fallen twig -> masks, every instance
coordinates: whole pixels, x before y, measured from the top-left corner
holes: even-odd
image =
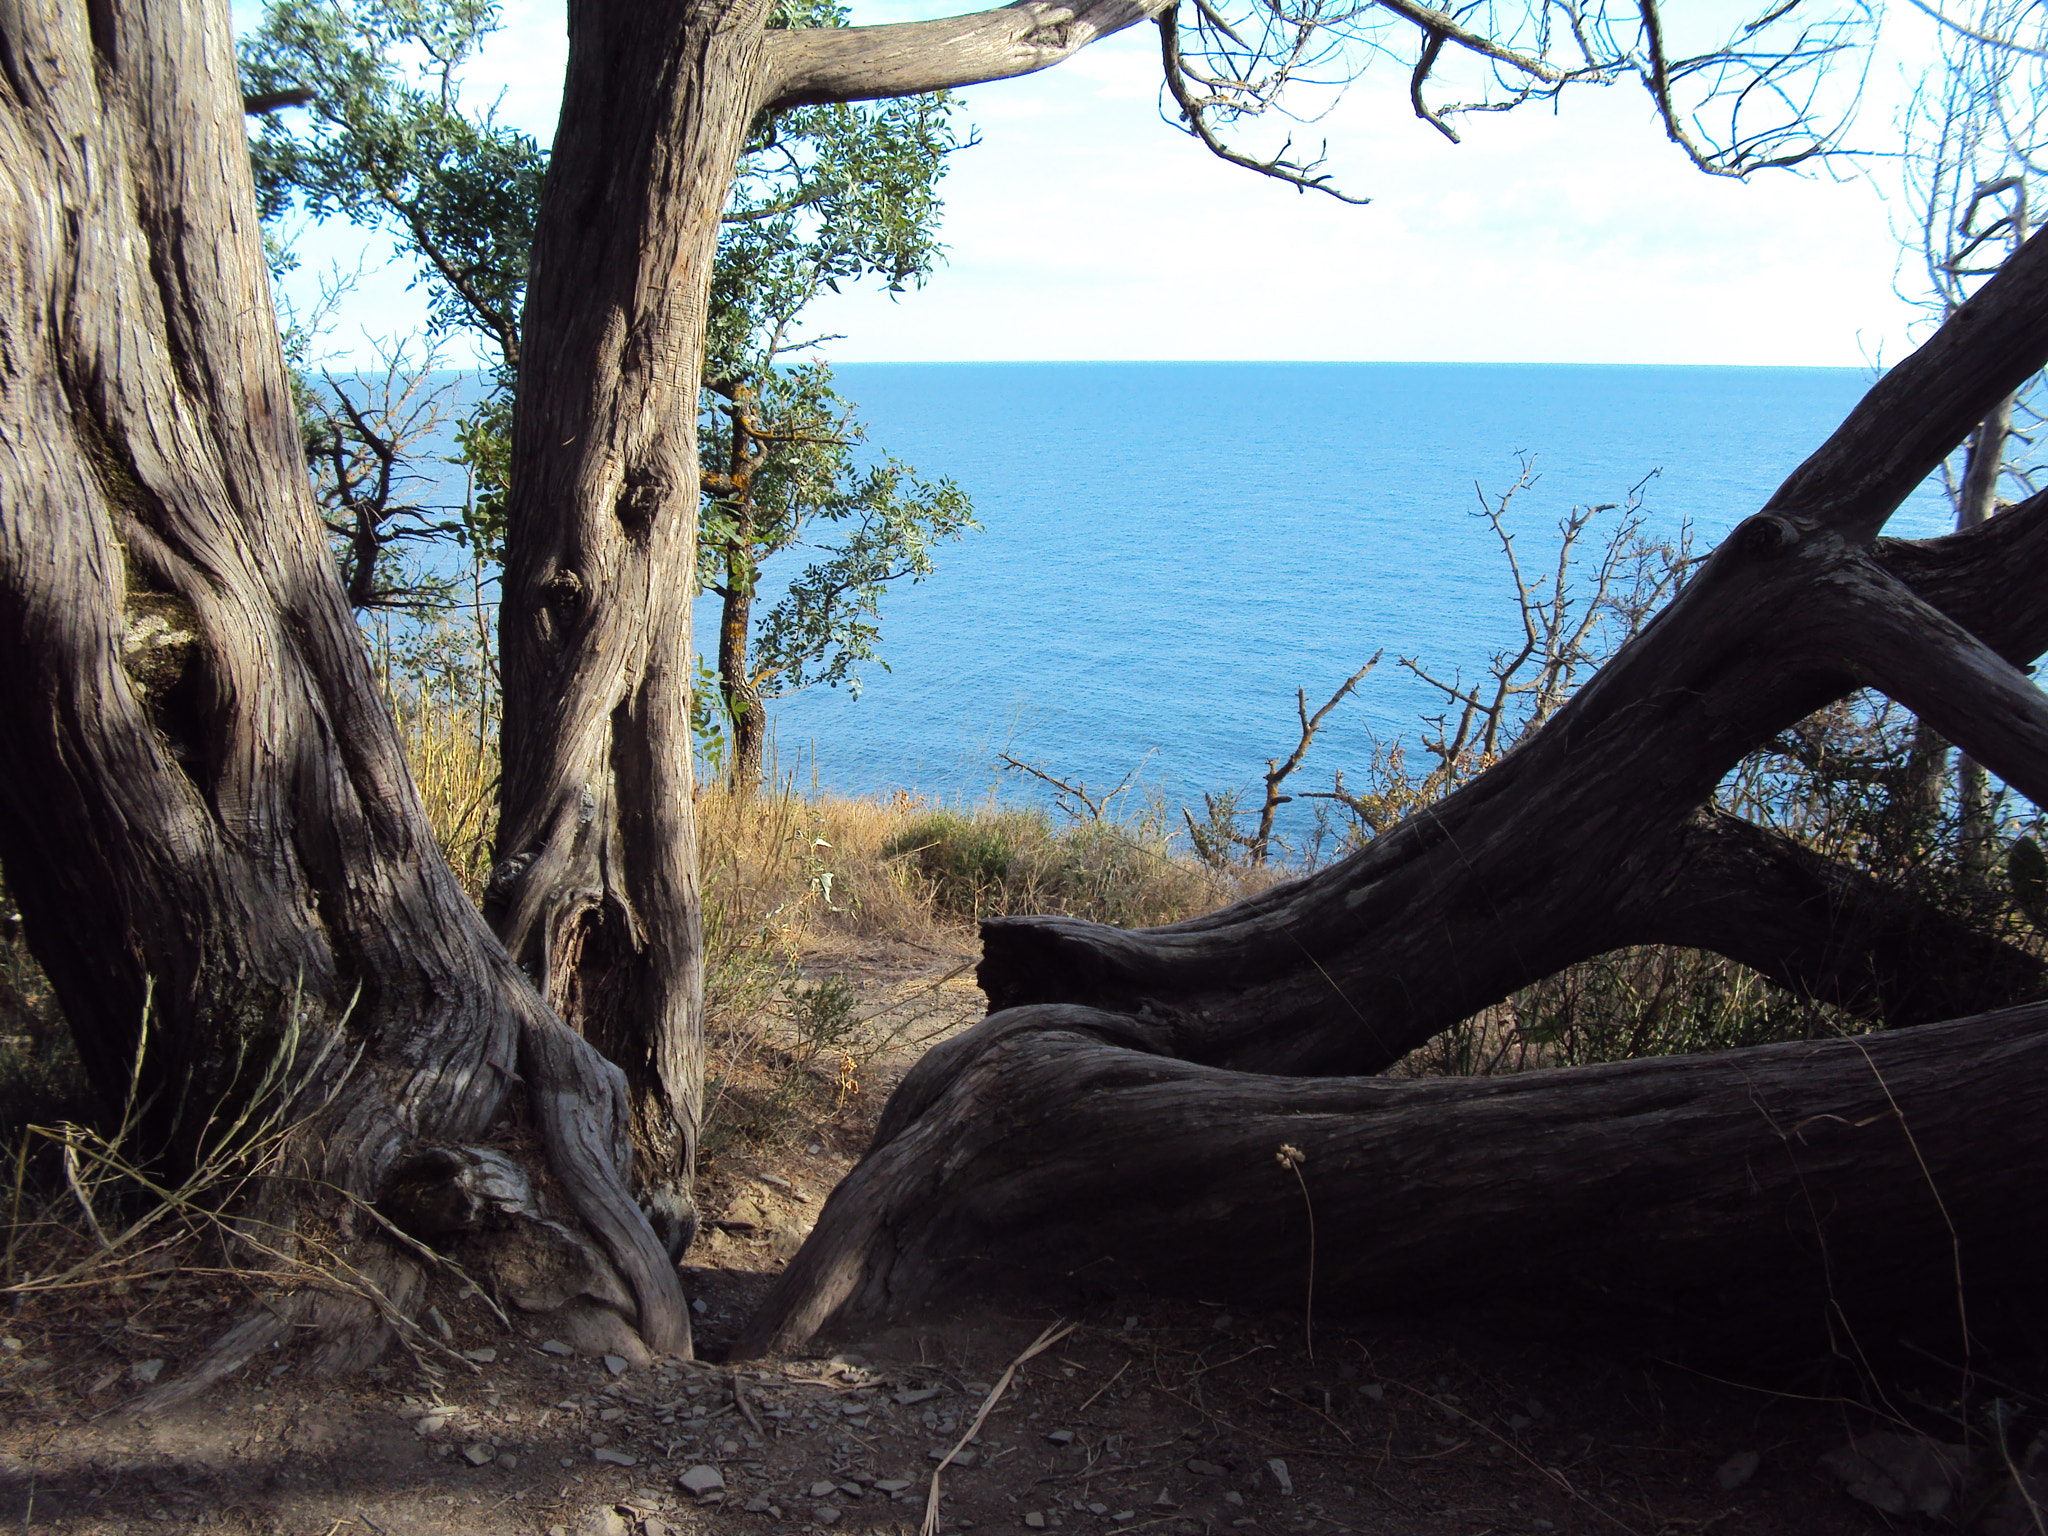
[[[997,1382],[989,1392],[967,1430],[941,1461],[932,1473],[922,1525],[922,1536],[937,1536],[941,1474],[975,1437],[1021,1365],[1073,1332],[1078,1325],[1055,1323],[1047,1327],[1038,1338],[1008,1365]]]

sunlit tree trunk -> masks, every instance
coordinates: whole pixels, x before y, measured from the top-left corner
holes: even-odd
[[[554,1019],[467,902],[436,846],[314,513],[264,268],[225,4],[28,3],[0,17],[0,642],[8,663],[0,669],[0,860],[101,1098],[119,1109],[140,1039],[146,1148],[189,1165],[210,1110],[248,1096],[273,1062],[305,1093],[299,1170],[345,1194],[372,1200],[397,1162],[422,1145],[475,1139],[506,1114],[519,1081],[559,1185],[635,1289],[640,1328],[660,1348],[688,1345],[677,1279],[625,1196],[625,1148],[609,1130],[624,1108],[617,1074]],[[357,1229],[359,1267],[401,1302],[417,1278],[408,1259]],[[366,1307],[332,1334],[329,1364],[366,1358],[385,1335]],[[285,1234],[309,1201],[350,1234],[357,1218],[325,1195],[282,1193],[265,1209]],[[293,1301],[261,1325],[289,1334],[307,1314]]]

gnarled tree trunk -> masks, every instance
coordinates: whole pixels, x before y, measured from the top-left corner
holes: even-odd
[[[1804,1278],[1868,1298],[1905,1273],[1953,1280],[1953,1255],[1928,1225],[1923,1153],[1976,1275],[2038,1261],[2043,1243],[1997,1216],[2037,1208],[2034,1070],[2039,1012],[1914,1035],[1656,1061],[1486,1085],[1293,1081],[1379,1071],[1447,1026],[1574,962],[1630,943],[1708,946],[1809,994],[1908,1023],[2039,993],[2040,965],[2006,946],[1967,936],[1763,831],[1702,809],[1743,755],[1859,685],[1881,688],[2037,801],[2048,801],[2048,703],[2019,668],[2048,646],[2048,495],[1949,539],[1902,544],[1877,537],[1890,513],[1996,403],[2048,360],[2048,244],[2036,238],[1924,347],[1877,384],[1837,433],[1716,551],[1686,590],[1540,730],[1486,774],[1334,867],[1192,922],[1132,933],[1059,918],[986,922],[980,978],[995,1015],[904,1082],[876,1139],[751,1327],[743,1348],[792,1343],[832,1320],[867,1319],[992,1260],[1048,1273],[1103,1255],[1204,1293],[1261,1286],[1254,1260],[1287,1190],[1227,1172],[1285,1139],[1307,1150],[1319,1220],[1319,1270],[1366,1300],[1439,1292],[1461,1263],[1569,1263],[1575,1276],[1622,1288],[1697,1274],[1727,1309],[1768,1305],[1753,1282],[1817,1236]],[[1820,1168],[1808,1154],[1841,1119],[1857,1150]],[[1869,1131],[1896,1075],[1907,1136]],[[1157,1223],[1136,1220],[1125,1173],[1165,1207]],[[1428,1238],[1401,1229],[1422,1209],[1418,1188],[1442,1202]],[[1880,1263],[1888,1223],[1926,1250]],[[1507,1220],[1488,1180],[1514,1187],[1522,1214]],[[1791,1210],[1796,1186],[1817,1190],[1814,1222]],[[1767,1179],[1758,1158],[1767,1144],[1792,1183]],[[1601,1211],[1630,1234],[1622,1245],[1597,1237]]]
[[[941,23],[766,32],[767,0],[689,0],[665,8],[583,0],[571,10],[569,76],[544,192],[523,327],[502,622],[505,708],[498,862],[485,907],[508,948],[562,1016],[628,1074],[642,1200],[676,1254],[696,1229],[691,1191],[702,1095],[701,920],[696,889],[688,694],[692,673],[690,618],[700,485],[696,430],[709,279],[725,203],[746,132],[759,112],[806,103],[904,95],[1041,69],[1160,8],[1160,0],[1087,0],[1071,7],[1032,0]]]
[[[551,1015],[470,906],[438,852],[314,514],[268,291],[225,4],[26,1],[0,12],[0,639],[0,859],[99,1093],[118,1109],[141,1041],[145,1141],[172,1161],[190,1161],[210,1110],[248,1098],[281,1052],[313,1118],[298,1141],[301,1171],[365,1202],[377,1198],[394,1166],[423,1147],[478,1138],[523,1094],[563,1190],[631,1287],[633,1320],[656,1349],[688,1347],[677,1276],[628,1196],[624,1087],[617,1073]],[[328,1212],[356,1235],[356,1263],[402,1305],[418,1276],[345,1201]],[[383,1329],[370,1308],[326,1312],[334,1367],[375,1352]],[[311,1317],[310,1301],[268,1313],[226,1343],[217,1370]],[[278,1195],[272,1215],[288,1233],[294,1196]]]

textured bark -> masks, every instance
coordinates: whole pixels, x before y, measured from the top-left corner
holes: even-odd
[[[1122,0],[1071,8],[1032,1],[949,22],[766,33],[767,0],[691,0],[662,8],[582,0],[571,9],[568,79],[544,193],[523,326],[502,621],[505,721],[498,862],[485,906],[500,936],[554,1007],[629,1077],[641,1200],[678,1255],[697,1225],[691,1190],[702,1100],[701,920],[696,889],[688,694],[692,672],[690,617],[700,486],[696,431],[707,297],[720,220],[745,134],[759,111],[806,102],[904,94],[1041,69],[1149,13]]]
[[[1978,1013],[2048,994],[2048,965],[2035,955],[1984,932],[1926,900],[1814,853],[1803,845],[1720,812],[1696,816],[1681,833],[1662,895],[1654,910],[1633,919],[1659,943],[1711,951],[1740,961],[1782,988],[1892,1026],[1914,1025]]]
[[[1609,1338],[1634,1312],[1674,1319],[1685,1343],[1809,1344],[1844,1325],[1875,1346],[1892,1343],[1879,1324],[1918,1310],[1922,1329],[1952,1327],[1958,1268],[1971,1290],[2034,1286],[2048,1249],[2048,1186],[2036,1175],[2048,1146],[2048,1005],[1888,1035],[1465,1080],[1302,1079],[1228,1072],[1161,1055],[1167,1037],[1128,1017],[1051,1004],[1008,1011],[931,1051],[903,1081],[878,1128],[875,1147],[828,1201],[811,1236],[735,1349],[737,1357],[799,1345],[829,1321],[866,1324],[952,1289],[1016,1283],[1063,1290],[1078,1275],[1107,1288],[1301,1306],[1309,1289],[1308,1206],[1313,1205],[1315,1311],[1485,1305],[1536,1320],[1581,1317],[1592,1303]],[[1277,1159],[1282,1145],[1300,1150],[1306,1194]]]
[[[701,928],[696,886],[689,717],[690,621],[699,492],[696,424],[706,298],[723,206],[745,132],[763,102],[762,29],[767,0],[643,7],[601,1],[576,6],[562,116],[545,185],[524,323],[525,353],[516,408],[502,630],[506,696],[499,862],[488,905],[503,940],[561,1014],[629,1077],[641,1194],[674,1254],[688,1245],[697,1221],[690,1193],[701,1111]]]
[[[901,96],[1018,76],[1052,67],[1089,44],[1173,9],[1165,0],[1077,0],[1073,3],[1021,0],[1014,4],[932,21],[881,26],[799,30],[774,33],[767,42],[772,62],[771,98],[777,106],[789,106]]]
[[[2048,703],[2019,668],[2048,647],[2048,496],[1952,537],[1911,545],[1876,537],[1896,504],[2019,382],[2048,362],[2048,243],[2037,239],[1872,392],[1759,513],[1737,528],[1678,597],[1536,733],[1485,774],[1335,866],[1192,922],[1136,932],[1052,917],[984,922],[980,978],[994,1017],[928,1058],[891,1099],[876,1142],[750,1326],[744,1347],[788,1346],[829,1322],[870,1321],[948,1285],[1017,1264],[1043,1276],[1110,1258],[1147,1282],[1274,1297],[1302,1281],[1274,1279],[1270,1258],[1293,1200],[1270,1159],[1281,1140],[1306,1149],[1319,1227],[1318,1283],[1354,1300],[1391,1304],[1511,1277],[1524,1301],[1583,1285],[1677,1297],[1706,1310],[1763,1312],[1786,1273],[1809,1299],[1928,1301],[1954,1262],[1928,1176],[1955,1217],[1970,1275],[2001,1280],[2039,1257],[2039,1241],[2010,1235],[2039,1208],[2037,1102],[2017,1080],[2039,1070],[2044,1012],[1902,1035],[1466,1083],[1296,1082],[1381,1070],[1449,1025],[1574,962],[1630,943],[1708,944],[1815,995],[1907,1022],[2038,990],[2040,966],[1704,806],[1741,757],[1856,686],[1879,686],[2038,802],[2048,798]],[[1920,1146],[1901,1135],[1879,1069]]]
[[[0,647],[0,785],[0,861],[101,1096],[119,1105],[153,986],[142,1081],[152,1086],[144,1134],[172,1159],[189,1158],[208,1109],[243,1096],[290,1041],[319,1116],[302,1139],[307,1172],[366,1199],[414,1143],[477,1137],[504,1113],[522,1079],[561,1183],[635,1291],[640,1328],[656,1348],[688,1347],[677,1277],[625,1194],[624,1083],[552,1017],[465,899],[438,852],[314,515],[263,265],[226,5],[26,2],[0,10]],[[388,1253],[369,1262],[402,1298],[408,1266]]]

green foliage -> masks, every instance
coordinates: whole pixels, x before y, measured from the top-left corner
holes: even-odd
[[[428,290],[435,333],[474,329],[493,341],[509,366],[516,366],[519,317],[547,157],[533,138],[497,123],[489,111],[472,117],[457,102],[461,73],[482,38],[498,27],[498,7],[485,0],[271,0],[260,27],[240,48],[241,76],[245,94],[305,88],[315,93],[302,125],[275,114],[265,116],[250,148],[262,217],[272,225],[294,210],[317,220],[338,214],[360,226],[396,233],[396,255],[411,262]]]
[[[820,361],[791,369],[786,360],[823,339],[794,333],[801,313],[820,293],[866,279],[899,293],[921,282],[940,258],[938,185],[948,156],[966,143],[953,126],[954,99],[944,92],[876,104],[804,107],[762,117],[751,129],[724,220],[707,318],[705,377],[730,400],[743,390],[773,424],[740,491],[708,498],[703,582],[742,605],[744,623],[760,625],[750,664],[724,682],[728,712],[818,682],[858,689],[857,665],[877,658],[879,604],[889,583],[928,574],[933,546],[973,526],[968,500],[951,482],[926,483],[891,458],[864,465],[855,452],[866,435]],[[500,15],[489,0],[273,0],[240,58],[245,93],[311,88],[310,110],[264,117],[251,151],[275,272],[295,261],[280,232],[286,216],[337,217],[391,233],[429,295],[433,337],[468,331],[498,353],[497,389],[457,425],[458,462],[469,471],[471,494],[458,520],[441,518],[431,532],[457,538],[487,564],[503,561],[520,314],[547,155],[533,139],[459,105],[462,73]],[[309,454],[351,463],[388,462],[389,441],[301,381]],[[329,503],[343,565],[355,570],[422,528]],[[829,527],[833,534],[765,617],[750,612],[761,563]],[[844,26],[844,10],[823,0],[781,0],[771,27]],[[707,390],[702,438],[707,470],[722,472],[719,394]],[[304,373],[311,353],[301,332],[293,364]]]
[[[878,277],[893,294],[922,282],[940,258],[937,230],[942,206],[936,190],[948,156],[966,143],[951,124],[956,98],[944,91],[883,102],[800,107],[760,118],[749,135],[728,206],[712,291],[705,373],[707,380],[757,380],[783,355],[811,344],[790,336],[789,327],[819,293],[852,281]],[[828,0],[779,0],[768,23],[773,29],[846,26],[845,10]]]
[[[497,388],[457,426],[457,462],[469,472],[470,490],[462,515],[462,539],[486,564],[503,566],[510,482],[512,390],[501,380]]]
[[[787,363],[823,338],[799,335],[798,317],[820,293],[871,278],[897,294],[923,281],[940,258],[938,186],[948,157],[965,144],[952,126],[953,98],[941,92],[877,104],[804,107],[763,119],[753,127],[728,209],[712,288],[700,441],[707,498],[700,547],[699,582],[723,599],[730,628],[749,637],[745,647],[720,646],[723,695],[733,719],[761,702],[819,683],[859,690],[858,665],[877,659],[880,605],[889,584],[930,574],[932,547],[975,526],[969,500],[951,481],[926,482],[892,458],[864,464],[858,448],[867,435],[822,362]],[[752,610],[764,562],[802,545],[818,553],[765,616]],[[844,26],[844,11],[820,0],[783,0],[771,26]]]
[[[1123,820],[1091,819],[1057,829],[1043,810],[1005,808],[971,813],[943,809],[923,814],[883,846],[883,857],[903,861],[921,878],[937,911],[968,919],[1022,913],[1068,915],[1130,928],[1172,922],[1214,908],[1241,892],[1238,882],[1225,882],[1172,856],[1167,826],[1156,808]]]
[[[2048,861],[2038,841],[2031,837],[2022,837],[2015,840],[2007,850],[2006,867],[2009,888],[2015,904],[2037,928],[2048,929]]]
[[[845,976],[831,976],[806,989],[792,988],[785,997],[795,1041],[794,1053],[801,1066],[834,1053],[843,1053],[858,1044],[863,1021],[859,1010],[860,996],[853,984]]]
[[[741,676],[726,675],[727,700],[778,697],[818,683],[859,691],[858,664],[877,659],[880,605],[890,583],[922,580],[933,569],[933,547],[976,526],[968,498],[949,479],[929,483],[892,458],[861,468],[855,450],[866,434],[831,388],[831,371],[820,361],[763,373],[750,417],[775,423],[744,483],[707,502],[700,538],[700,579],[706,588],[746,610],[765,561],[801,546],[818,552],[765,616],[748,616],[753,632]],[[736,401],[727,415],[748,410]]]
[[[1052,835],[1050,825],[1040,812],[1005,812],[993,817],[974,818],[951,810],[938,810],[920,818],[883,846],[884,857],[904,859],[930,885],[935,903],[942,910],[971,917],[979,915],[987,896],[1003,887],[1019,861],[1024,841],[1044,841]]]

